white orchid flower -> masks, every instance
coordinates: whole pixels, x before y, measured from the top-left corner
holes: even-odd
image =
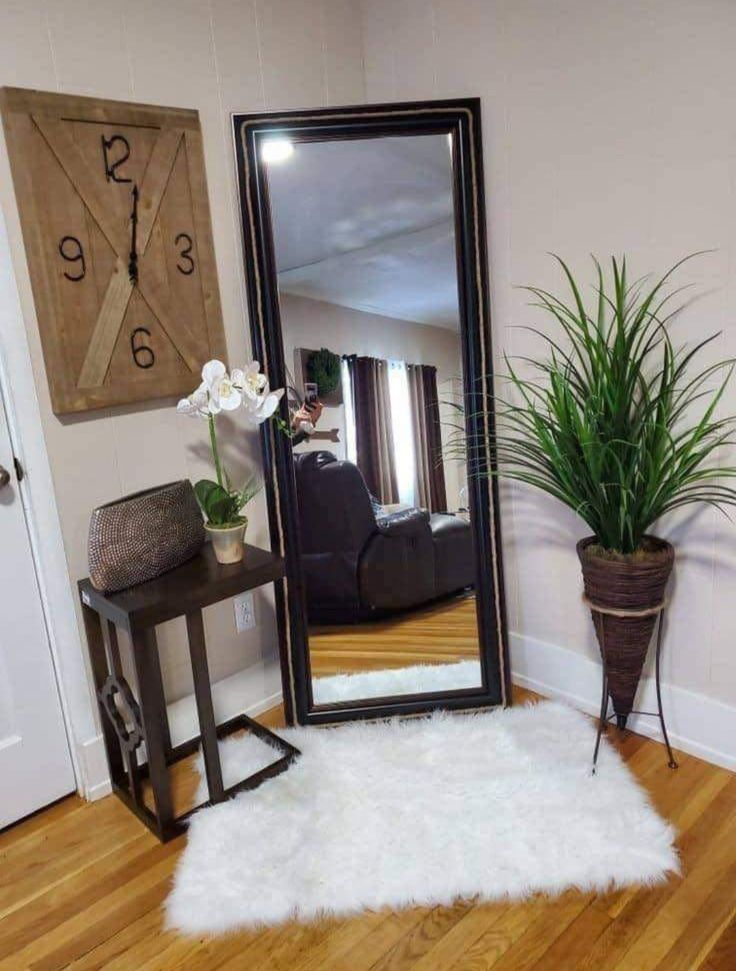
[[[190,396],[178,402],[177,411],[182,414],[209,419],[223,411],[233,411],[242,406],[249,424],[260,425],[274,414],[285,389],[271,391],[267,377],[261,372],[259,362],[253,361],[243,369],[234,369],[229,376],[225,364],[218,360],[211,360],[205,364],[202,370],[202,383]]]
[[[246,414],[246,420],[253,425],[259,425],[271,417],[275,412],[279,402],[284,393],[284,389],[278,389],[277,391],[269,392],[265,394],[254,398],[244,395],[243,402],[243,407]]]
[[[193,417],[208,418],[208,394],[206,386],[203,382],[193,393],[186,398],[180,400],[177,405],[177,413]]]
[[[214,415],[218,414],[221,410],[232,411],[240,407],[242,400],[242,394],[228,374],[225,366],[220,360],[211,360],[205,364],[202,370],[203,383],[206,387],[209,398],[208,411]]]
[[[245,395],[251,398],[258,397],[268,393],[268,380],[265,374],[260,372],[260,362],[254,361],[243,370],[233,371],[233,379],[239,386]]]

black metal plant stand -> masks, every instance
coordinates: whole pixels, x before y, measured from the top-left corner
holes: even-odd
[[[629,714],[645,716],[658,717],[668,756],[668,767],[675,770],[678,766],[669,741],[663,710],[661,694],[660,666],[666,603],[666,601],[648,609],[645,613],[658,614],[655,663],[655,680],[658,711],[654,712],[637,710],[632,710]],[[602,622],[599,626],[600,634],[600,648],[602,663],[602,686],[601,705],[594,751],[593,755],[592,774],[596,773],[597,763],[602,735],[609,721],[616,716],[615,712],[608,716],[608,681],[607,658],[605,643],[605,626]],[[601,614],[611,614],[617,616],[642,616],[643,611],[623,611],[619,609],[607,609],[591,602],[585,596],[583,599],[592,611]]]

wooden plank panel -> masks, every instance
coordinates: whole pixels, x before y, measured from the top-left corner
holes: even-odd
[[[39,134],[29,115],[3,113],[3,120],[17,200],[23,223],[24,242],[29,265],[35,268],[31,278],[49,388],[54,408],[62,410],[67,406],[66,391],[69,379],[65,368],[57,366],[65,360],[57,303],[54,299],[55,285],[52,266],[47,259],[47,241],[43,231],[44,223],[42,216],[44,209],[43,201],[37,197],[32,167],[27,161],[36,157]]]
[[[119,257],[116,262],[107,288],[78,378],[77,387],[81,389],[94,388],[103,384],[133,289],[133,285],[128,274],[127,266]]]
[[[227,355],[224,333],[221,323],[222,317],[219,288],[217,280],[217,269],[209,206],[205,204],[209,197],[204,162],[204,151],[201,130],[190,128],[185,133],[186,156],[191,190],[195,234],[198,241],[197,248],[201,266],[202,287],[209,343],[209,357],[225,360]]]
[[[160,269],[159,292],[167,291],[170,311],[176,319],[185,323],[197,342],[197,352],[201,363],[215,355],[210,353],[209,325],[196,329],[196,321],[208,320],[203,288],[208,269],[202,263],[203,254],[206,262],[207,249],[200,237],[194,216],[185,142],[182,140],[160,208],[158,219],[160,255],[151,265]],[[181,272],[181,268],[192,272]]]
[[[5,87],[0,90],[2,109],[9,112],[42,112],[72,117],[91,118],[116,124],[123,122],[134,125],[158,127],[174,127],[199,131],[199,116],[196,110],[119,101],[13,87]]]

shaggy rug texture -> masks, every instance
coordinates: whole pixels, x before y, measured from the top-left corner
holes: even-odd
[[[333,729],[299,728],[280,732],[304,753],[286,772],[256,789],[194,815],[167,905],[169,926],[194,935],[327,915],[347,915],[369,909],[448,904],[460,898],[521,898],[537,891],[558,893],[570,887],[600,891],[623,885],[656,883],[678,868],[673,829],[658,816],[616,752],[604,740],[596,776],[590,774],[594,727],[586,716],[559,703],[545,702],[526,707],[467,715],[439,713],[425,719],[349,724]],[[274,751],[253,737],[227,739],[222,746],[225,782],[230,785],[274,760]]]
[[[313,700],[316,705],[363,699],[456,689],[479,688],[482,684],[480,662],[474,659],[451,663],[414,665],[401,668],[371,671],[314,678],[312,682]]]

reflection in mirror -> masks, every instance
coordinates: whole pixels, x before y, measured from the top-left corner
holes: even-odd
[[[272,214],[284,353],[291,386],[289,390],[303,570],[306,588],[313,702],[322,705],[456,689],[478,689],[482,683],[475,599],[474,539],[467,509],[466,469],[463,461],[446,455],[454,404],[462,404],[463,390],[455,242],[451,138],[447,133],[295,142],[276,139],[263,145]]]

